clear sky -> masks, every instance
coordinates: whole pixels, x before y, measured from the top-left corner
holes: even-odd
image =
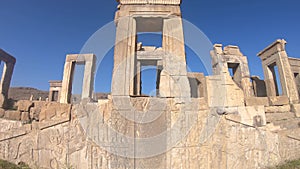
[[[73,53],[79,53],[82,47],[91,35],[103,26],[113,20],[117,5],[116,0],[6,0],[1,0],[0,7],[0,47],[17,58],[17,62],[12,81],[12,86],[27,86],[45,90],[49,89],[48,80],[62,80],[63,67],[66,54]],[[287,48],[288,54],[292,57],[300,57],[300,32],[300,9],[300,1],[296,0],[253,0],[249,1],[239,0],[183,0],[181,7],[184,18],[194,24],[206,34],[212,43],[221,43],[225,45],[231,44],[240,46],[241,51],[248,57],[251,75],[258,75],[263,77],[261,63],[256,54],[278,38],[283,38],[287,40]],[[100,72],[104,72],[101,77],[96,77],[96,91],[109,92],[110,86],[109,87],[112,65],[112,57],[113,50],[111,50],[105,59]],[[189,59],[190,54],[187,51],[187,56],[191,65],[194,59]],[[193,71],[201,71],[201,68],[193,67]]]

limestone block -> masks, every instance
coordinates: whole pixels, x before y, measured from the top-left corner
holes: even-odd
[[[191,100],[187,99],[188,101],[185,105],[185,109],[191,111],[195,111],[206,110],[208,109],[208,105],[205,99],[203,98],[192,98]]]
[[[105,100],[98,100],[98,105],[100,106],[105,105],[109,103],[109,100],[107,99],[103,99]]]
[[[129,96],[112,96],[113,108],[115,110],[132,110],[133,106],[132,108],[132,104]]]
[[[265,107],[265,112],[268,113],[286,113],[290,112],[291,108],[290,109],[290,105],[286,105],[282,106],[271,106]]]
[[[0,106],[1,108],[5,108],[6,104],[5,106],[5,98],[2,93],[1,95],[0,93]]]
[[[281,130],[281,127],[280,126],[276,126],[272,123],[268,123],[266,126],[267,130],[271,131],[272,132],[276,132]]]
[[[300,118],[300,104],[292,104],[291,107],[292,112],[294,112],[296,116],[296,117]]]
[[[158,111],[167,110],[169,103],[168,105],[168,100],[164,98],[150,98],[149,103],[147,106],[147,110],[152,111]]]
[[[58,120],[46,120],[38,123],[38,129],[41,130],[48,128],[54,127],[61,124],[66,123],[70,120],[68,119],[60,119]]]
[[[246,104],[247,106],[251,106],[260,105],[269,106],[269,101],[268,97],[249,97],[247,98],[246,99]]]
[[[5,114],[5,110],[1,108],[0,109],[0,118],[4,117]]]
[[[189,82],[187,76],[171,76],[170,85],[171,97],[179,98],[182,97],[186,98],[190,98],[191,95],[190,92]]]
[[[170,56],[165,58],[164,67],[165,71],[171,76],[185,76],[187,75],[186,66],[185,62],[181,60],[183,59],[177,56],[167,55],[164,56]]]
[[[5,113],[5,117],[6,119],[15,120],[20,120],[21,118],[21,112],[20,111],[12,110],[7,110]]]
[[[37,120],[39,120],[39,115],[41,111],[41,108],[37,107],[32,107],[30,110],[30,119],[35,120],[39,121]]]
[[[162,70],[160,77],[159,92],[160,97],[170,97],[171,95],[171,89],[170,84],[171,78],[166,71]]]
[[[8,131],[12,129],[14,129],[22,127],[22,122],[18,121],[14,121],[5,119],[0,119],[0,133]]]
[[[260,52],[259,51],[258,55],[262,60],[266,60],[269,57],[276,53],[283,51],[285,51],[285,45],[287,42],[283,39],[279,39],[277,40],[273,43]]]
[[[228,114],[226,115],[226,119],[243,124],[245,125],[257,127],[265,126],[266,124],[266,118],[264,108],[264,106],[248,106],[246,107],[237,107],[237,112],[232,114]]]
[[[207,89],[208,99],[208,103],[210,107],[231,107],[244,106],[245,104],[244,97],[244,93],[242,89],[237,86],[237,85],[228,74],[224,76],[222,75],[213,75],[215,76],[210,76],[206,77],[207,84],[206,91]]]
[[[39,120],[41,121],[55,119],[68,119],[70,114],[71,109],[71,105],[67,104],[63,104],[54,102],[52,102],[47,105],[48,106],[42,107],[41,111],[39,115]]]
[[[271,96],[269,97],[270,105],[276,106],[279,106],[289,104],[289,98],[286,96]]]
[[[31,101],[25,100],[21,100],[17,102],[18,110],[20,111],[29,112],[30,108],[34,106],[34,103]]]
[[[295,118],[295,114],[291,112],[285,112],[283,113],[266,113],[267,122],[272,122],[285,120],[289,120]]]
[[[225,55],[230,55],[243,56],[243,55],[240,51],[239,47],[238,46],[234,46],[231,45],[224,47],[224,51],[223,51]]]
[[[21,115],[21,121],[26,122],[30,121],[29,114],[29,112],[22,112]]]
[[[0,142],[4,141],[2,140],[7,140],[13,138],[24,135],[26,134],[26,130],[21,130],[13,129],[13,130],[6,132],[0,132]],[[15,149],[14,151],[16,151]]]

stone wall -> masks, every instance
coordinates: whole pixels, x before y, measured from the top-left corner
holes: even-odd
[[[111,100],[103,100],[98,103],[89,103],[85,105],[73,105],[50,102],[19,102],[19,111],[34,113],[37,118],[26,124],[19,121],[0,119],[0,158],[16,163],[23,161],[33,167],[46,168],[61,168],[71,166],[78,169],[85,168],[93,169],[100,168],[106,169],[123,168],[170,168],[174,169],[179,168],[189,169],[200,168],[262,168],[275,165],[285,161],[300,158],[300,127],[284,128],[281,123],[294,121],[299,119],[295,118],[293,113],[287,112],[291,115],[289,119],[280,118],[278,113],[288,114],[284,112],[271,112],[277,108],[268,108],[268,124],[260,128],[245,116],[247,110],[250,116],[260,108],[256,107],[249,107],[245,109],[238,108],[225,109],[222,114],[217,108],[208,108],[204,99],[193,99],[189,102],[183,102],[177,99],[147,98],[131,98],[120,101],[124,103],[129,102],[136,111],[129,111],[127,114],[140,112],[142,116],[146,115],[152,104],[156,105],[161,104],[156,110],[162,110],[157,119],[148,124],[134,123],[123,116],[126,111],[126,107],[119,107]],[[130,152],[138,153],[157,148],[155,144],[144,144],[138,147],[130,148],[130,139],[125,140],[115,135],[113,131],[135,138],[147,138],[158,134],[167,128],[171,139],[166,139],[164,143],[169,150],[156,155],[143,158],[130,158]],[[126,152],[129,157],[123,157],[113,154],[114,149]],[[173,144],[174,139],[178,136],[182,138],[177,144]],[[173,131],[177,123],[181,127]],[[276,122],[277,126],[272,125]]]

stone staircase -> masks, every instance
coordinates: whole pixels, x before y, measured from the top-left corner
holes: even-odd
[[[271,124],[271,123],[275,126],[280,126],[281,130],[291,130],[300,128],[300,118],[297,118],[293,112],[279,112],[275,113],[266,113],[266,116],[267,124]]]

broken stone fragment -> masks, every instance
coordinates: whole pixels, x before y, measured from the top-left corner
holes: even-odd
[[[17,106],[19,111],[29,112],[31,107],[35,106],[33,105],[35,104],[31,101],[25,100],[20,100],[19,102],[18,100]]]
[[[30,120],[29,116],[29,112],[22,112],[21,115],[21,121],[24,122],[29,122]]]
[[[20,120],[21,118],[21,112],[16,110],[9,110],[5,111],[5,116],[3,116],[7,119],[12,120]]]

